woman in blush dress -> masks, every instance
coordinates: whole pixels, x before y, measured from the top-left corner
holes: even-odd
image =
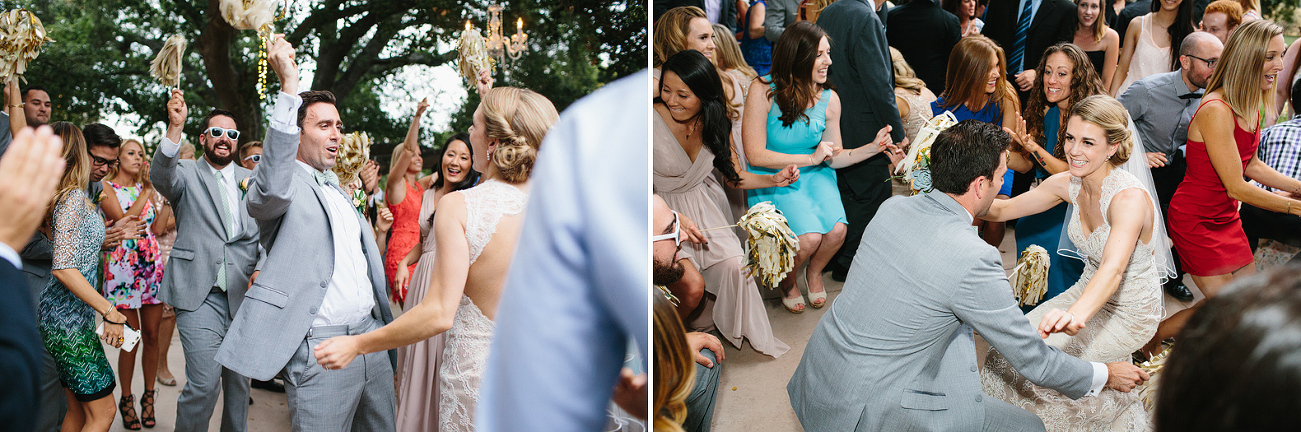
[[[470,188],[477,184],[480,175],[473,167],[473,152],[468,134],[458,133],[445,143],[439,160],[435,168],[436,178],[423,197],[419,221],[421,232],[421,247],[413,249],[397,266],[395,281],[397,287],[406,291],[408,301],[404,312],[410,311],[423,301],[428,292],[428,284],[433,275],[436,252],[435,237],[430,235],[438,202],[449,193]],[[425,431],[437,429],[439,396],[437,374],[442,361],[445,334],[439,334],[422,341],[398,348],[398,364],[394,374],[397,381],[397,400],[396,423],[398,431]],[[418,261],[413,272],[408,273],[406,267],[413,261]]]
[[[442,361],[438,373],[439,399],[438,430],[445,431],[474,431],[474,414],[494,327],[493,320],[524,217],[532,165],[544,136],[559,115],[550,101],[532,90],[501,86],[488,91],[473,116],[470,144],[481,152],[473,157],[484,171],[485,182],[470,189],[449,193],[439,201],[432,228],[436,258],[426,297],[416,306],[388,325],[363,335],[332,338],[318,345],[315,353],[319,363],[329,369],[345,367],[358,354],[377,352],[411,344],[447,331]]]
[[[1232,34],[1208,83],[1201,104],[1189,125],[1186,156],[1188,172],[1171,199],[1169,222],[1172,239],[1183,265],[1200,291],[1209,298],[1234,279],[1255,273],[1254,258],[1241,224],[1238,208],[1240,202],[1265,210],[1301,216],[1301,181],[1280,173],[1262,162],[1257,155],[1260,137],[1261,112],[1271,112],[1268,106],[1276,79],[1283,68],[1284,44],[1281,27],[1266,20],[1253,20],[1242,25]],[[1177,335],[1189,318],[1200,307],[1198,303],[1169,317],[1144,348],[1144,355],[1151,356],[1158,352],[1163,340]],[[1285,192],[1284,197],[1247,182],[1244,177]]]

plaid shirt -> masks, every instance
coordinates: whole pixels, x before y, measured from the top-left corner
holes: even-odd
[[[1283,174],[1294,178],[1301,179],[1301,115],[1297,115],[1287,122],[1277,124],[1266,129],[1262,132],[1261,141],[1258,151],[1258,156],[1262,162]],[[1268,190],[1275,191],[1276,189],[1264,187]]]

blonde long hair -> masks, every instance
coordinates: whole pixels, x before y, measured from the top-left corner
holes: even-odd
[[[688,34],[690,30],[690,23],[695,19],[708,19],[703,10],[694,6],[680,6],[666,11],[655,23],[653,45],[654,58],[653,64],[656,69],[660,68],[667,59],[677,53],[686,50]],[[720,78],[724,92],[728,99],[727,108],[729,118],[734,121],[739,120],[743,103],[730,103],[731,98],[735,97],[734,90],[735,79],[733,75],[726,73],[719,60],[710,57],[710,62],[714,65]],[[722,57],[724,48],[715,41],[715,57]],[[660,89],[655,89],[656,94]],[[742,59],[741,64],[745,64]]]
[[[910,66],[899,51],[893,47],[889,47],[892,62],[895,87],[904,88],[919,94],[925,86],[925,82],[917,77],[914,70]]]
[[[485,123],[485,137],[498,140],[497,148],[489,155],[489,160],[496,166],[500,179],[509,183],[521,183],[528,180],[540,145],[548,131],[558,118],[558,113],[553,104],[545,97],[531,90],[513,87],[499,87],[491,89],[483,98],[482,106]]]
[[[1262,105],[1270,113],[1274,108],[1273,90],[1260,90],[1260,78],[1263,74],[1265,63],[1265,56],[1269,43],[1274,37],[1282,35],[1282,27],[1264,19],[1247,22],[1241,25],[1230,35],[1222,54],[1207,84],[1205,93],[1222,90],[1223,98],[1229,105],[1236,116],[1249,121]],[[1279,57],[1285,53],[1279,52]]]
[[[133,186],[136,183],[149,184],[149,159],[141,142],[137,140],[128,138],[123,140],[119,149],[119,161],[121,153],[125,152],[125,148],[128,143],[134,143],[141,151],[142,167],[132,179]],[[116,177],[121,167],[120,162],[119,165],[110,169],[104,178],[110,180]]]
[[[52,216],[53,206],[73,191],[86,189],[92,168],[86,142],[80,128],[68,122],[60,121],[51,124],[54,134],[60,136],[63,142],[63,148],[62,155],[66,162],[66,169],[57,184],[56,191],[47,211],[47,217]]]
[[[1094,42],[1099,42],[1103,40],[1109,27],[1106,23],[1105,14],[1100,12],[1098,18],[1100,19],[1095,19],[1093,30]],[[1098,0],[1100,4],[1100,10],[1105,11],[1110,5],[1106,3],[1106,0]],[[1078,9],[1079,5],[1082,0],[1075,0],[1077,20],[1078,22]]]
[[[682,432],[681,424],[687,417],[686,400],[694,386],[695,370],[692,354],[686,340],[685,330],[678,315],[665,297],[656,292],[651,294],[653,298],[654,352],[654,370],[653,429],[658,432]]]
[[[736,70],[745,76],[748,83],[758,77],[757,72],[745,61],[739,45],[730,29],[723,24],[712,24],[713,32],[713,40],[716,46],[715,51],[718,57],[715,62],[718,68],[725,71]],[[748,86],[742,85],[743,90]]]

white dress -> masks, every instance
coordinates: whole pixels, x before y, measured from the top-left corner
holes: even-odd
[[[452,328],[447,331],[442,363],[439,369],[438,382],[440,397],[438,422],[440,431],[474,431],[473,417],[480,395],[480,384],[486,365],[495,324],[464,294],[455,315]],[[494,180],[490,180],[478,186],[462,191],[465,199],[467,217],[465,234],[469,248],[469,262],[472,266],[496,231],[498,223],[503,216],[518,214],[524,211],[528,195],[513,186]]]
[[[1140,348],[1153,336],[1164,313],[1162,295],[1153,245],[1140,242],[1135,247],[1117,290],[1075,337],[1060,333],[1052,334],[1045,342],[1083,360],[1106,363],[1130,360],[1132,353]],[[1095,396],[1072,400],[1051,389],[1036,386],[1014,370],[1002,355],[991,347],[981,375],[984,393],[1035,413],[1042,419],[1048,431],[1140,431],[1150,429],[1149,415],[1145,411],[1138,392],[1124,393],[1107,388]],[[1080,189],[1080,178],[1072,178],[1070,189],[1071,204],[1075,205],[1068,228],[1069,237],[1086,261],[1081,279],[1071,288],[1027,314],[1030,324],[1037,327],[1043,316],[1053,308],[1065,310],[1078,300],[1086,285],[1097,270],[1111,228],[1106,220],[1086,237],[1083,232],[1076,198]],[[1114,169],[1103,182],[1100,204],[1104,216],[1112,199],[1120,190],[1143,187],[1133,175],[1121,169]]]

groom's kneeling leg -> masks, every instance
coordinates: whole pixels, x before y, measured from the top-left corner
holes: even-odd
[[[1034,414],[1030,412],[993,397],[986,395],[982,398],[985,411],[984,423],[982,429],[984,431],[1015,431],[1038,432],[1045,431],[1045,427],[1041,419]]]

